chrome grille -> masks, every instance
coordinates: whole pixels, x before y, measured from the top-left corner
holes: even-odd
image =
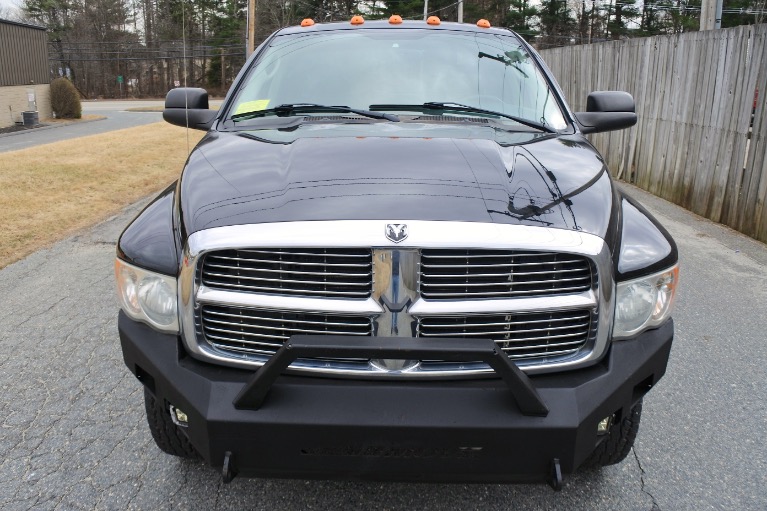
[[[396,245],[385,240],[385,224],[377,220],[266,223],[218,227],[192,233],[187,240],[179,281],[179,309],[185,347],[193,358],[239,368],[260,368],[289,337],[302,334],[406,336],[472,338],[492,338],[529,375],[587,367],[601,359],[607,349],[614,307],[611,276],[613,260],[603,239],[584,232],[515,225],[460,222],[407,221],[409,237]],[[374,378],[449,378],[493,373],[492,369],[479,362],[422,361],[405,372],[384,360],[311,358],[297,360],[290,368],[304,374]],[[463,246],[447,248],[449,241]],[[323,242],[335,248],[321,249]],[[351,288],[346,282],[361,283]]]
[[[372,287],[372,253],[370,249],[284,249],[261,248],[257,249],[226,250],[211,252],[205,255],[200,276],[203,284],[212,288],[266,294],[276,294],[280,295],[364,299],[370,296]]]
[[[214,305],[206,305],[201,308],[198,325],[204,337],[210,345],[224,351],[243,354],[270,355],[274,354],[290,336],[299,334],[314,335],[332,334],[343,335],[366,336],[372,335],[372,322],[368,317],[298,312],[285,312]]]
[[[521,360],[568,356],[576,353],[587,345],[594,333],[595,327],[591,312],[586,310],[526,313],[499,315],[445,316],[432,316],[418,319],[418,336],[426,337],[488,338],[494,340],[511,359]]]
[[[521,296],[540,296],[588,291],[592,285],[592,270],[588,259],[582,256],[562,253],[485,250],[452,250],[431,249],[422,251],[420,270],[420,295],[429,300],[500,299]]]

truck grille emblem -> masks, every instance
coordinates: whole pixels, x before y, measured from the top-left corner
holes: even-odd
[[[386,224],[385,232],[386,238],[397,244],[407,238],[408,234],[408,229],[406,224]]]

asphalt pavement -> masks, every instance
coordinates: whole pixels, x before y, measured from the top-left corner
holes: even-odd
[[[129,111],[128,109],[155,107],[163,107],[164,100],[135,100],[127,101],[101,100],[99,101],[82,101],[83,115],[95,114],[105,118],[94,120],[89,120],[63,125],[57,125],[53,124],[46,127],[0,135],[0,152],[22,149],[48,143],[91,135],[148,124],[162,121],[162,112],[143,112]],[[211,101],[211,106],[218,105],[221,101]]]
[[[605,510],[767,510],[767,370],[767,314],[767,246],[630,187],[630,192],[653,211],[674,235],[680,247],[682,284],[675,314],[677,332],[667,374],[646,398],[638,440],[633,453],[620,465],[567,477],[563,491],[556,493],[545,485],[449,485],[241,479],[223,486],[219,470],[163,454],[154,445],[145,422],[141,386],[123,365],[116,327],[117,310],[112,269],[116,237],[142,204],[136,204],[117,216],[0,271],[0,508],[4,510],[44,509],[255,509],[496,510],[522,509]]]

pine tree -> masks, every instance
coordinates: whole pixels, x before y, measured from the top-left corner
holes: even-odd
[[[244,63],[244,57],[237,57],[229,56],[230,49],[238,47],[244,47],[244,38],[246,22],[245,16],[246,0],[223,0],[212,5],[212,10],[208,25],[209,34],[206,40],[208,44],[219,48],[219,55],[211,57],[210,65],[207,69],[207,87],[212,88],[218,88],[224,90],[230,84],[236,73]]]
[[[568,43],[575,33],[575,22],[569,9],[566,0],[542,0],[539,15],[541,36],[540,41],[541,48],[557,46]]]
[[[663,11],[659,10],[657,3],[645,1],[643,4],[640,23],[640,35],[645,36],[652,36],[661,34],[664,30],[663,21]]]
[[[535,18],[539,16],[539,10],[537,6],[531,4],[530,0],[511,0],[510,8],[506,16],[505,25],[516,32],[528,39],[534,38],[540,33],[536,28]]]
[[[700,24],[700,18],[701,0],[673,0],[666,6],[667,14],[664,33],[679,33],[699,30]]]
[[[615,0],[614,4],[612,0],[608,3],[607,10],[607,37],[613,39],[620,39],[626,37],[629,32],[629,26],[635,23],[641,16],[639,11],[636,6],[636,0]]]

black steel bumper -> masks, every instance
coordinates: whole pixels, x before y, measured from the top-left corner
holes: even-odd
[[[233,405],[255,373],[203,363],[187,356],[178,337],[159,333],[120,314],[119,331],[126,365],[159,400],[183,410],[189,416],[188,438],[210,465],[222,467],[227,451],[237,472],[245,476],[477,482],[548,482],[554,459],[558,459],[563,473],[571,473],[588,457],[602,437],[597,436],[597,424],[608,415],[623,416],[664,375],[673,337],[673,322],[629,340],[615,342],[603,362],[582,370],[527,377],[522,375],[522,386],[529,385],[549,410],[547,414],[523,414],[513,398],[507,378],[454,381],[368,381],[283,375],[275,380],[259,409],[239,409]]]

